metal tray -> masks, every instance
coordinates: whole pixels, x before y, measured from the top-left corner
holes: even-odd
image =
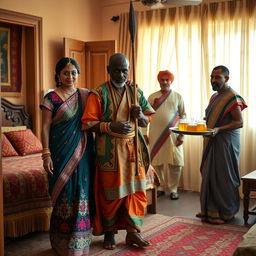
[[[171,127],[170,129],[175,133],[187,135],[197,135],[204,136],[211,135],[213,133],[213,129],[207,129],[207,131],[198,132],[186,131],[181,131],[177,128],[179,127]]]

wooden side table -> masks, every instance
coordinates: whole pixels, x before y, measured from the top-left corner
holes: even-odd
[[[254,215],[256,215],[256,208],[255,206],[250,209],[249,208],[250,192],[252,191],[256,191],[256,170],[242,177],[241,178],[241,179],[243,183],[243,188],[244,200],[243,198],[244,206],[244,212],[243,219],[244,217],[244,222],[246,225],[249,217],[248,216],[249,214]]]

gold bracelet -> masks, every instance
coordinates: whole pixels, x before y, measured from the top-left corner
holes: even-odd
[[[104,131],[104,122],[100,122],[100,132],[103,133]]]
[[[110,128],[111,122],[108,122],[106,125],[106,129],[108,134],[111,133],[111,129]]]
[[[49,154],[51,154],[51,152],[49,151],[47,152],[42,152],[42,155]]]
[[[47,153],[42,153],[42,156],[48,155],[52,155],[51,154],[50,152],[45,152]]]
[[[43,148],[42,153],[43,154],[50,153],[50,152],[49,148]]]
[[[111,133],[111,131],[110,126],[111,122],[101,122],[100,125],[100,132],[103,133],[109,133],[107,134]]]

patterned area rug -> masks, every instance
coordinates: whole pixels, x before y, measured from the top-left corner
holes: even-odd
[[[127,247],[124,242],[125,236],[125,232],[117,236],[117,248],[112,251],[102,249],[102,237],[94,240],[91,247],[91,255],[96,256],[100,255],[104,256],[113,255],[118,255],[125,256],[132,255],[154,256],[159,255],[163,256],[170,255],[177,256],[181,255],[192,256],[231,256],[235,250],[243,235],[247,232],[248,228],[246,227],[235,225],[215,225],[204,223],[196,219],[181,217],[170,217],[159,215],[151,215],[150,218],[146,218],[144,229],[142,233],[143,237],[147,239],[151,242],[152,246],[142,249]]]
[[[182,217],[172,217],[155,214],[147,214],[144,223],[142,231],[142,235],[152,243],[152,246],[145,249],[138,249],[125,246],[125,241],[126,231],[120,231],[116,237],[117,246],[115,250],[106,250],[102,248],[103,236],[93,238],[90,250],[90,255],[95,256],[101,256],[118,255],[124,256],[133,255],[154,256],[158,255],[165,256],[178,256],[182,255],[191,256],[231,256],[242,237],[247,231],[248,227],[233,225],[215,225],[203,223],[197,219]],[[18,240],[7,240],[5,244],[5,256],[57,256],[51,248],[49,240],[49,236],[48,232],[39,232],[37,233],[32,233]]]

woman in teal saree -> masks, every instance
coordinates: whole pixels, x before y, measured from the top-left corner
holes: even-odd
[[[53,208],[50,227],[50,239],[52,247],[59,255],[70,255],[75,256],[88,255],[91,241],[91,231],[89,197],[91,180],[94,170],[93,141],[92,134],[81,130],[81,118],[87,98],[88,90],[84,89],[75,89],[75,86],[79,72],[79,67],[76,61],[71,58],[62,58],[56,65],[56,74],[55,78],[57,85],[57,89],[45,95],[43,102],[40,106],[42,110],[42,136],[44,169],[48,172],[49,190],[51,195]]]

